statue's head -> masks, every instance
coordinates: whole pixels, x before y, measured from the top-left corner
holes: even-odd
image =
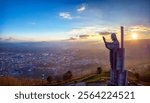
[[[116,34],[114,33],[111,34],[111,39],[114,41],[118,40],[117,39]]]

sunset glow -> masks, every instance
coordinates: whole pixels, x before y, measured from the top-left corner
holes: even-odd
[[[149,16],[150,5],[149,7],[150,1],[148,0],[134,0],[132,4],[130,0],[100,0],[60,0],[61,2],[56,1],[58,0],[31,0],[28,2],[25,0],[0,0],[1,13],[0,14],[0,32],[0,41],[5,42],[20,41],[18,42],[31,41],[48,41],[67,40],[71,38],[75,38],[72,40],[100,40],[99,35],[103,36],[109,35],[108,38],[112,32],[115,32],[119,38],[120,30],[120,26],[125,26],[125,40],[130,39],[134,40],[137,39],[146,39],[150,38],[150,14]],[[132,34],[136,32],[138,34]]]
[[[137,34],[133,34],[132,33],[131,38],[134,40],[138,39],[138,35]]]

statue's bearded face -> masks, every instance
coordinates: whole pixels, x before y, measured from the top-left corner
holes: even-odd
[[[114,42],[117,38],[116,37],[116,34],[114,33],[111,34],[111,38]]]

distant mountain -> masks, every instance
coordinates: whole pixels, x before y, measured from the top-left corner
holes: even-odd
[[[7,41],[15,41],[17,40],[11,37],[8,38],[4,40]]]
[[[0,37],[0,42],[11,42],[9,43],[14,42],[30,42],[26,40],[22,40],[11,37],[5,38]]]
[[[1,42],[13,42],[20,41],[16,39],[11,37],[7,38],[2,38],[1,36],[0,41]]]

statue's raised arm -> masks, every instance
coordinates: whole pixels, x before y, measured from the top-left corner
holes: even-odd
[[[104,36],[103,35],[103,40],[105,44],[106,42],[106,40]]]
[[[118,41],[115,33],[112,33],[111,36],[111,38],[113,42],[107,42],[104,36],[103,39],[106,47],[107,48],[111,50],[119,48],[119,42]]]

